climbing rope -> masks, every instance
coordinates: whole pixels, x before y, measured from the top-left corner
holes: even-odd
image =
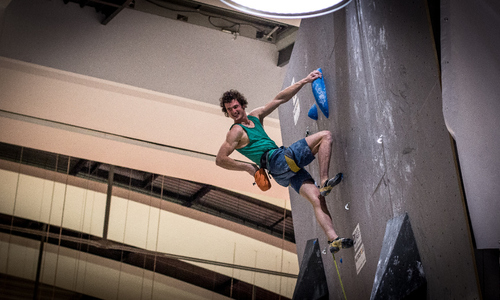
[[[332,253],[333,258],[337,272],[339,279],[343,294],[345,299],[347,300],[347,299],[343,285],[340,274],[336,260],[334,254]]]

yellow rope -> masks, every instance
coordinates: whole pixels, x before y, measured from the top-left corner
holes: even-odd
[[[334,261],[337,272],[339,279],[343,294],[345,299],[347,300],[347,299],[344,288],[342,282],[338,267],[334,254],[332,252],[332,254]]]

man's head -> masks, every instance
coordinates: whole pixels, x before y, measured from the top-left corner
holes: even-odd
[[[229,104],[230,103],[235,99],[237,100],[243,109],[245,109],[246,108],[248,103],[246,99],[241,93],[236,90],[231,89],[223,94],[221,98],[219,99],[221,108],[226,117],[229,117],[229,115],[225,104]]]

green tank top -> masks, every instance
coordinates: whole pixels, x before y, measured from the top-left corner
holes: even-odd
[[[258,165],[260,165],[260,159],[263,153],[268,150],[278,148],[275,142],[269,138],[258,118],[253,116],[248,116],[248,119],[254,123],[254,128],[248,128],[241,124],[232,124],[231,128],[235,125],[240,125],[244,129],[247,134],[249,138],[249,144],[248,144],[242,148],[236,150],[243,155]]]

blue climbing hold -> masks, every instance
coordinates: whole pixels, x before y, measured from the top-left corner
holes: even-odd
[[[324,77],[319,78],[315,79],[312,83],[312,89],[316,102],[318,106],[322,112],[328,119],[329,115],[329,110],[327,97],[325,85],[324,81]],[[319,71],[323,74],[323,73],[320,67],[318,70]]]
[[[342,263],[342,258],[340,258],[340,263]]]
[[[316,104],[313,104],[309,110],[308,113],[308,115],[311,119],[316,120],[318,119],[318,113]]]

